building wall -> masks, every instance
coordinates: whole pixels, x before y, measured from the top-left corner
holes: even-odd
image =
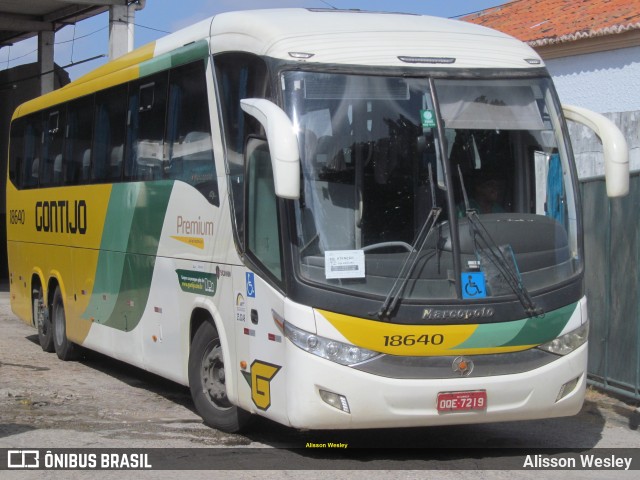
[[[562,103],[577,105],[603,114],[616,123],[626,137],[629,148],[631,171],[640,171],[640,46],[603,52],[546,60],[547,67],[552,76]],[[570,121],[569,127],[580,178],[585,179],[604,175],[601,145],[599,139],[589,130]]]
[[[546,60],[547,68],[553,77],[560,97],[564,103],[579,105],[601,113],[636,111],[640,110],[640,96],[638,92],[640,84],[640,46],[610,51]]]
[[[579,178],[582,180],[604,176],[604,164],[600,139],[588,128],[573,122],[568,122],[569,133],[576,161]],[[623,133],[628,144],[630,167],[631,172],[640,172],[640,110],[637,111],[604,113],[604,116],[613,121]]]

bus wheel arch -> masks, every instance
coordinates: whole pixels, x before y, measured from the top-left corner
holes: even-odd
[[[45,293],[41,279],[39,275],[34,273],[31,280],[32,300],[32,321],[38,332],[38,339],[42,350],[49,353],[54,352],[53,333],[49,306],[50,302],[45,300]]]
[[[76,359],[77,348],[67,337],[66,330],[67,326],[65,309],[62,292],[60,286],[56,281],[52,279],[49,290],[50,294],[50,312],[53,334],[53,342],[57,357],[64,361]]]
[[[230,366],[224,364],[223,345],[212,317],[206,310],[196,309],[192,315],[191,324],[191,340],[189,352],[188,370],[189,386],[194,404],[198,413],[203,419],[204,423],[211,427],[230,433],[241,431],[248,423],[251,417],[249,413],[234,405],[230,402],[226,394],[226,380]]]

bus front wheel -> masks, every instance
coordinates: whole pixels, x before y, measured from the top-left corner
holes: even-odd
[[[32,303],[33,307],[33,317],[38,333],[39,342],[43,351],[48,352],[54,352],[53,331],[49,311],[45,302],[42,287],[38,285],[33,291]]]
[[[209,321],[205,321],[199,326],[192,341],[189,358],[188,371],[190,390],[197,411],[207,425],[225,432],[233,433],[242,430],[247,424],[251,416],[249,413],[231,404],[227,396],[225,368],[221,343],[216,329]]]
[[[68,340],[66,333],[66,318],[62,296],[59,286],[56,289],[53,298],[51,310],[52,315],[53,337],[53,342],[57,356],[62,360],[71,360],[75,358],[76,349],[74,344]]]

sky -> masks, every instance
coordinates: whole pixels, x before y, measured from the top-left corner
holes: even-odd
[[[147,0],[144,10],[136,12],[135,22],[134,47],[138,47],[211,16],[224,11],[264,8],[297,7],[355,9],[423,14],[450,18],[464,15],[509,2],[511,0]],[[55,62],[62,67],[102,55],[103,57],[66,68],[73,80],[106,62],[108,51],[108,12],[59,30],[55,37]],[[32,38],[8,47],[0,48],[0,70],[37,61],[37,38]]]

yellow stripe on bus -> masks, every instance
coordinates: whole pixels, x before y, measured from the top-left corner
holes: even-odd
[[[100,90],[128,82],[139,78],[140,74],[139,64],[154,57],[155,43],[151,43],[108,63],[64,87],[25,103],[15,111],[13,119],[21,117],[58,104],[88,95]]]
[[[530,349],[537,345],[517,345],[456,348],[472,336],[478,328],[479,324],[449,325],[415,325],[393,324],[344,315],[321,310],[315,310],[327,320],[350,342],[360,347],[387,354],[407,356],[478,355],[515,352]]]
[[[91,321],[80,320],[80,314],[86,310],[93,290],[104,227],[112,186],[107,184],[87,186],[25,190],[18,192],[9,181],[7,187],[8,205],[21,206],[20,222],[8,222],[7,236],[12,280],[11,291],[24,300],[13,304],[14,312],[24,319],[31,319],[31,277],[36,273],[40,278],[46,291],[48,279],[54,278],[59,282],[62,293],[67,321],[67,335],[73,342],[82,343],[91,326]]]
[[[394,355],[417,356],[430,356],[449,355],[458,353],[455,348],[471,336],[477,328],[478,324],[458,325],[401,325],[369,320],[321,310],[315,310],[326,319],[348,340],[355,345],[375,351]],[[483,353],[490,353],[483,348]],[[495,351],[506,351],[501,348]]]

